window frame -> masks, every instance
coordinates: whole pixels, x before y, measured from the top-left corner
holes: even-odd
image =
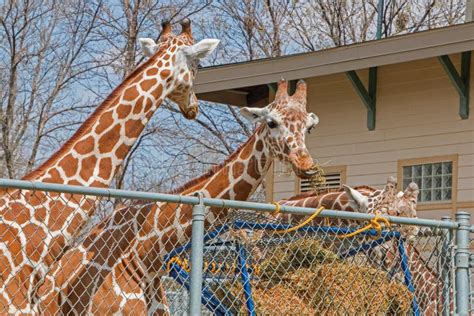
[[[419,202],[418,201],[417,210],[433,210],[450,208],[454,210],[457,202],[458,169],[458,155],[456,154],[454,155],[450,155],[438,156],[404,159],[398,160],[397,174],[398,182],[398,189],[403,191],[403,167],[424,164],[431,164],[450,161],[452,164],[452,168],[451,201],[441,201]]]
[[[325,173],[340,173],[340,178],[341,184],[346,184],[347,182],[347,166],[345,165],[339,165],[335,166],[322,166],[322,170],[323,169]],[[301,192],[301,179],[297,177],[295,177],[295,185],[294,194],[300,194]]]

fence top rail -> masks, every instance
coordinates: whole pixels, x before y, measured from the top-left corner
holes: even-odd
[[[200,199],[196,196],[188,196],[159,193],[101,188],[37,182],[24,180],[0,179],[0,188],[7,189],[16,189],[25,190],[75,194],[111,198],[122,198],[136,200],[147,200],[157,202],[165,202],[194,205],[199,203]],[[277,207],[273,204],[210,198],[203,198],[204,206],[227,208],[252,210],[262,212],[274,212]],[[396,224],[413,225],[451,229],[455,229],[459,227],[459,223],[452,221],[442,221],[426,219],[386,216],[391,222]],[[368,220],[372,219],[376,216],[372,214],[330,210],[323,210],[319,216],[322,217],[337,218],[353,220]],[[312,215],[316,210],[312,208],[300,207],[281,205],[280,212],[298,215]]]

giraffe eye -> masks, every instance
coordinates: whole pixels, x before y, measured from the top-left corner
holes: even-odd
[[[276,122],[273,120],[268,120],[267,123],[268,127],[272,129],[277,127],[278,126],[277,122]]]

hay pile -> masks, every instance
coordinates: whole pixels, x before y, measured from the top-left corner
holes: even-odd
[[[317,240],[307,238],[303,238],[292,242],[281,245],[272,250],[269,257],[260,264],[260,277],[265,280],[269,280],[276,279],[277,281],[286,273],[297,270],[301,268],[309,268],[324,263],[330,263],[339,260],[337,255],[321,246]]]
[[[379,314],[404,315],[409,313],[412,301],[412,295],[403,284],[389,280],[386,273],[368,267],[340,261],[334,253],[321,247],[318,241],[307,239],[303,239],[294,242],[279,246],[272,252],[272,256],[261,264],[260,279],[252,281],[252,293],[256,309],[258,314],[315,314],[337,315],[342,314]],[[233,313],[246,313],[245,301],[241,284],[237,278],[232,282],[221,284],[223,291],[216,293],[218,297],[225,298],[226,306],[233,306]]]

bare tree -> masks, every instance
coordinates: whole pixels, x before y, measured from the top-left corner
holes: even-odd
[[[23,1],[9,1],[0,8],[0,66],[2,70],[2,81],[7,83],[0,88],[0,118],[2,142],[2,155],[7,177],[12,178],[29,171],[35,164],[40,147],[48,137],[55,137],[55,132],[77,123],[81,116],[77,114],[84,110],[88,110],[90,105],[85,99],[80,102],[71,93],[77,81],[82,79],[91,70],[99,66],[88,55],[86,49],[91,40],[91,32],[96,26],[97,13],[101,4],[90,5],[85,1],[77,1],[66,4],[54,1],[37,2],[25,0]],[[60,32],[66,32],[66,36]]]
[[[279,56],[375,39],[378,0],[359,1],[355,0],[244,0],[240,1],[224,0],[168,0],[158,1],[144,0],[92,1],[80,0],[56,1],[7,0],[0,7],[0,129],[2,139],[0,146],[0,176],[19,177],[30,170],[64,142],[99,102],[144,59],[137,49],[137,37],[158,38],[161,21],[166,19],[174,23],[191,16],[195,38],[210,37],[222,39],[217,52],[204,62],[208,65],[243,61]],[[201,173],[211,166],[221,161],[251,134],[251,126],[240,117],[237,108],[227,105],[218,105],[202,102],[200,115],[196,121],[185,121],[171,103],[161,108],[150,122],[116,176],[115,186],[144,190],[164,190],[169,189]],[[385,0],[383,11],[383,37],[423,30],[462,22],[465,2],[461,0],[436,1],[432,0]]]
[[[240,1],[224,0],[213,3],[212,9],[209,13],[209,19],[202,24],[206,27],[202,31],[207,34],[210,33],[222,40],[222,52],[225,52],[225,59],[233,62],[245,60],[251,60],[266,57],[277,57],[285,54],[288,42],[285,37],[288,36],[286,29],[290,6],[290,2],[286,1],[264,0],[246,0]]]
[[[294,1],[290,16],[290,30],[294,35],[294,41],[298,51],[314,51],[323,48],[338,46],[375,39],[378,0],[359,1],[355,0],[340,1],[326,0],[313,0],[309,1]],[[438,1],[434,0],[403,0],[399,1],[385,0],[382,15],[382,33],[384,37],[450,25],[462,22],[465,3],[461,0]]]

